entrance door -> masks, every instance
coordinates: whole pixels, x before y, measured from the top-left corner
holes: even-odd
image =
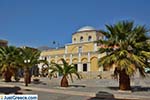
[[[87,64],[85,62],[83,65],[83,72],[87,72]]]

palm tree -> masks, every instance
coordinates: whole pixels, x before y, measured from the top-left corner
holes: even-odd
[[[78,78],[79,80],[80,78],[80,76],[75,68],[76,67],[72,64],[69,65],[63,58],[62,60],[61,58],[62,64],[52,63],[50,68],[51,70],[50,74],[53,75],[57,73],[57,72],[62,75],[61,84],[60,83],[61,87],[68,87],[68,78],[67,80],[68,74],[73,82],[73,79],[72,74],[75,74]]]
[[[7,47],[0,47],[0,65],[1,71],[6,82],[10,82],[11,80],[12,75],[16,72],[13,72],[16,70],[13,70],[17,68],[16,65],[16,59],[18,52],[17,48],[13,46],[9,46]]]
[[[147,67],[149,67],[148,61],[146,60],[150,59],[150,44],[147,40],[149,39],[146,34],[149,31],[144,27],[146,26],[139,26],[141,25],[134,26],[134,23],[132,22],[127,21],[123,21],[113,25],[106,25],[107,31],[105,31],[101,30],[101,34],[102,33],[105,35],[106,39],[97,41],[99,43],[104,47],[99,49],[100,54],[101,53],[103,53],[107,52],[106,56],[103,57],[99,59],[99,66],[103,66],[104,68],[108,67],[112,67],[112,65],[115,65],[114,75],[119,75],[119,89],[122,90],[129,90],[131,89],[130,82],[130,76],[134,75],[134,74],[138,69],[142,76],[144,76],[146,75],[144,69]]]
[[[18,60],[16,61],[18,61],[18,65],[22,67],[24,70],[24,77],[25,85],[28,86],[28,83],[31,83],[31,78],[30,69],[34,66],[35,66],[40,63],[39,57],[40,55],[40,51],[30,48],[26,48],[28,47],[24,48],[20,48],[20,56],[18,56]]]

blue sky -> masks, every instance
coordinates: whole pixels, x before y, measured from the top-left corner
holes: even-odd
[[[96,28],[97,29],[103,29],[105,28],[105,24],[111,24],[121,20],[134,20],[136,24],[148,25],[146,26],[150,28],[150,0],[0,0],[0,39],[5,39],[9,41],[9,45],[22,46],[26,45],[27,46],[37,47],[42,46],[53,46],[51,42],[55,41],[59,42],[60,46],[71,42],[71,38],[72,34],[80,28],[86,25],[92,26]]]

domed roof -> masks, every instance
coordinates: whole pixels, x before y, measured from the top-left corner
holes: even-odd
[[[88,31],[92,30],[96,30],[96,29],[90,26],[85,26],[77,30],[77,32]]]

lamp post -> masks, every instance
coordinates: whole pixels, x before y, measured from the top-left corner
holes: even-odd
[[[26,65],[24,71],[24,78],[25,86],[28,86],[30,74],[29,76],[29,66],[28,65],[30,62],[29,58],[28,60],[24,60],[24,62]]]
[[[54,45],[56,49],[58,49],[60,45],[59,42],[55,41],[53,41],[53,45]]]

